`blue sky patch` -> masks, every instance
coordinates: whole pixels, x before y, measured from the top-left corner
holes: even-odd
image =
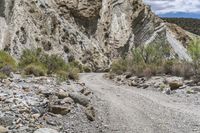
[[[158,15],[162,17],[176,17],[193,18],[200,18],[200,0],[144,0],[145,3],[151,6],[152,10]]]

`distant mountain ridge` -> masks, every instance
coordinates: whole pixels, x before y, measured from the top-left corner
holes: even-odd
[[[195,34],[200,35],[200,19],[190,18],[161,18],[164,20],[170,23],[172,23],[176,24],[185,30],[189,31],[190,32]]]

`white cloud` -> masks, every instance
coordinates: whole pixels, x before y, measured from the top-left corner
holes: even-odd
[[[144,0],[144,2],[152,7],[153,11],[157,13],[158,14],[174,13],[178,12],[191,13],[200,13],[200,0]]]

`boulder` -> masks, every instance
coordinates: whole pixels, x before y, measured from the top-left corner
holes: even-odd
[[[53,129],[47,128],[41,128],[37,130],[33,133],[57,133],[59,132]]]
[[[180,88],[182,85],[183,87],[183,83],[179,81],[171,81],[173,82],[169,82],[170,89],[172,90],[176,90]]]
[[[86,96],[75,93],[70,93],[69,95],[74,101],[74,102],[84,106],[87,106],[90,102],[90,101]]]

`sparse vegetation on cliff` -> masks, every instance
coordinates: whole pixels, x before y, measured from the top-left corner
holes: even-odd
[[[44,53],[41,49],[37,49],[33,50],[25,49],[27,50],[24,50],[19,62],[19,68],[23,71],[25,75],[29,75],[32,74],[35,76],[40,76],[56,74],[60,80],[65,80],[69,78],[70,79],[77,80],[79,76],[78,77],[78,73],[82,70],[81,69],[80,65],[76,62],[74,61],[75,62],[66,63],[60,56],[56,55],[49,55]]]
[[[149,77],[157,75],[167,75],[180,76],[186,78],[184,79],[189,79],[193,77],[195,77],[196,80],[198,78],[196,78],[200,73],[200,68],[199,70],[200,62],[200,40],[196,39],[192,41],[191,42],[188,49],[193,60],[193,62],[181,61],[175,58],[171,58],[170,55],[170,50],[166,47],[159,44],[154,44],[146,46],[139,47],[133,50],[132,55],[131,57],[122,58],[117,60],[113,62],[111,69],[111,73],[114,74],[118,74],[118,75],[126,73],[131,75],[135,75],[139,77]]]

